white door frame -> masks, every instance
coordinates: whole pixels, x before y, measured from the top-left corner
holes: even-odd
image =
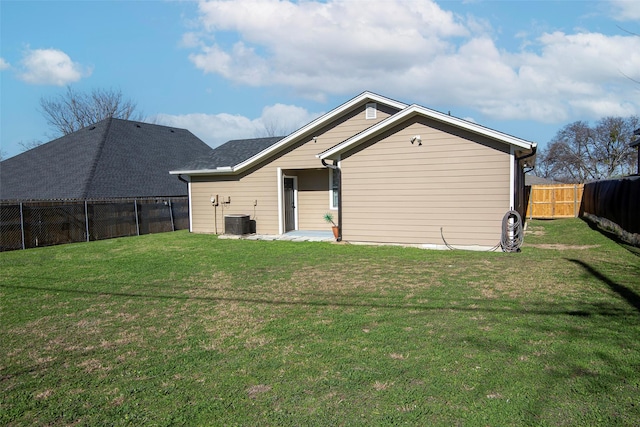
[[[285,224],[284,201],[284,178],[293,178],[294,182],[294,207],[295,205],[294,214],[295,228],[297,231],[299,227],[298,220],[298,176],[293,176],[285,175],[280,167],[277,168],[278,210],[278,234],[285,234]]]
[[[294,230],[299,230],[298,219],[298,176],[283,175],[281,185],[283,193],[283,202],[280,207],[282,210],[284,220],[283,228],[286,233],[286,214],[285,212],[286,208],[284,205],[284,183],[285,179],[292,179],[293,183],[293,203],[294,205],[293,210]]]

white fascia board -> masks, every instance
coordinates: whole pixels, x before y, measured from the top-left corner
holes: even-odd
[[[537,144],[484,127],[467,121],[414,104],[396,114],[391,116],[368,129],[353,137],[316,156],[321,159],[326,159],[341,153],[362,142],[366,139],[379,133],[399,122],[412,116],[419,115],[451,125],[507,144],[527,150],[531,150]]]
[[[214,169],[188,170],[182,170],[170,171],[169,173],[175,175],[214,175],[221,174],[226,175],[238,173],[246,169],[276,153],[305,136],[309,136],[316,130],[320,128],[355,106],[366,101],[370,101],[390,106],[402,110],[407,108],[407,104],[370,92],[366,91],[309,123],[271,146],[250,158],[234,166],[226,167],[221,167]]]
[[[186,170],[169,171],[170,174],[175,175],[186,175],[190,176],[199,175],[225,174],[233,174],[236,170],[232,167],[219,167],[215,169]]]
[[[402,103],[370,92],[363,92],[363,93],[318,118],[289,135],[270,147],[241,163],[233,167],[233,172],[238,172],[249,167],[262,160],[279,151],[305,135],[309,135],[314,131],[325,125],[353,107],[364,101],[373,101],[382,104],[388,105],[402,110],[406,108],[407,104]]]

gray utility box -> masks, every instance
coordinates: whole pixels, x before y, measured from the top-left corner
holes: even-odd
[[[242,235],[251,233],[251,224],[249,215],[236,214],[232,215],[225,215],[224,219],[225,223],[225,234],[236,235]]]

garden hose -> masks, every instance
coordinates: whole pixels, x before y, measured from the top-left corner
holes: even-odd
[[[520,252],[520,248],[523,242],[523,228],[521,216],[516,210],[511,210],[503,216],[502,229],[501,246],[504,252]]]

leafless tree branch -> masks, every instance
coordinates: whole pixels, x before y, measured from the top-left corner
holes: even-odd
[[[67,92],[56,97],[40,99],[40,109],[50,127],[59,135],[66,135],[110,117],[125,119],[142,120],[142,115],[136,112],[136,104],[130,100],[124,99],[121,91],[112,89],[94,89],[89,93],[77,92],[67,85]]]

